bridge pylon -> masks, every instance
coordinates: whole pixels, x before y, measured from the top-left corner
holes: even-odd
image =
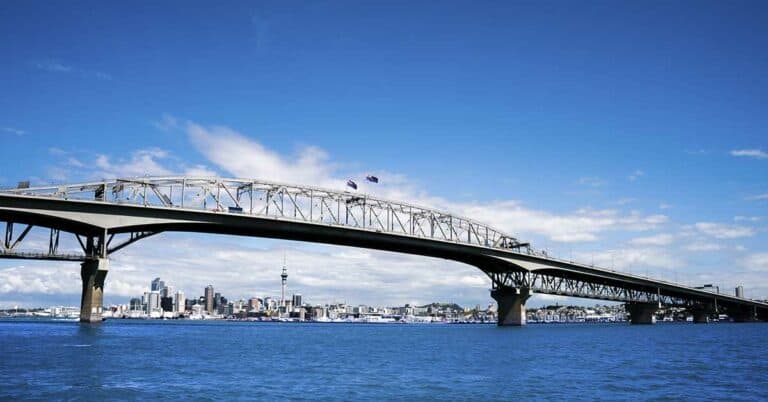
[[[630,324],[635,325],[643,325],[654,324],[656,320],[655,314],[659,310],[660,306],[659,302],[630,302],[625,305],[625,307],[630,316]]]
[[[523,287],[497,287],[491,291],[492,298],[496,300],[498,309],[498,326],[522,326],[526,325],[526,317],[525,302],[531,296],[532,292],[529,288]]]
[[[81,265],[82,290],[80,320],[81,323],[98,323],[102,322],[103,298],[104,283],[108,270],[109,261],[105,258],[95,258],[84,261]]]
[[[693,318],[693,322],[697,324],[704,324],[709,323],[713,314],[717,314],[717,309],[715,305],[707,303],[698,303],[687,307],[688,312],[692,314]]]
[[[81,266],[82,291],[81,300],[80,323],[102,323],[104,284],[109,267],[109,261],[107,258],[107,234],[105,230],[104,236],[88,236],[83,248],[87,256]]]

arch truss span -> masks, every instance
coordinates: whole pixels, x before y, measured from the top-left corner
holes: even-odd
[[[86,201],[90,202],[209,212],[220,214],[245,215],[367,230],[381,233],[400,235],[508,251],[532,253],[530,245],[489,226],[470,219],[445,212],[401,202],[393,201],[365,194],[256,180],[190,177],[148,177],[144,178],[126,178],[86,183],[0,190],[0,194]]]
[[[516,288],[527,289],[536,293],[583,298],[630,303],[654,303],[669,306],[685,306],[689,304],[689,299],[671,295],[664,294],[657,288],[634,288],[626,284],[618,284],[605,281],[600,281],[593,278],[571,278],[539,272],[520,271],[502,272],[488,272],[492,282],[493,289]]]

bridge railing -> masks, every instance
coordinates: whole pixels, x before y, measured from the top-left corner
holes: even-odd
[[[531,253],[531,246],[487,225],[445,212],[401,202],[393,201],[358,193],[254,180],[186,177],[147,177],[143,178],[129,178],[77,184],[2,190],[1,193],[146,206],[151,207],[188,209],[209,211],[218,213],[241,214],[357,228],[386,233],[398,234],[478,246]]]

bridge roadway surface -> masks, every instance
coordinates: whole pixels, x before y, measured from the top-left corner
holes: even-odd
[[[541,293],[625,302],[633,324],[652,323],[655,310],[662,306],[686,307],[692,313],[696,322],[707,322],[711,315],[724,312],[739,322],[768,318],[768,304],[762,302],[554,258],[492,227],[445,212],[357,193],[253,180],[191,177],[143,177],[64,185],[0,190],[0,221],[6,222],[5,240],[0,248],[0,258],[13,258],[82,261],[83,294],[81,308],[81,322],[101,322],[104,282],[109,267],[108,256],[137,241],[168,231],[210,233],[295,240],[391,251],[453,260],[475,266],[492,278],[492,296],[499,305],[499,325],[525,325],[525,302],[532,293]],[[18,251],[31,228],[43,228],[50,233],[48,250]],[[82,253],[63,253],[58,250],[60,232],[73,234],[82,247]]]

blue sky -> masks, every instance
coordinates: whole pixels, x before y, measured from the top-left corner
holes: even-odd
[[[617,267],[697,283],[746,284],[748,297],[768,297],[768,212],[768,112],[767,5],[763,2],[479,2],[239,2],[224,6],[195,2],[108,4],[102,2],[40,3],[5,1],[0,6],[0,187],[27,179],[40,183],[74,181],[110,176],[174,173],[205,173],[343,186],[345,179],[377,171],[384,183],[370,191],[467,213],[551,251]],[[442,298],[472,304],[489,302],[488,286],[473,268],[435,260],[297,243],[168,234],[168,242],[201,242],[222,252],[249,251],[255,259],[275,258],[286,247],[320,266],[349,265],[340,275],[356,279],[367,269],[373,282],[394,283],[398,300],[360,285],[339,290],[328,287],[319,268],[316,280],[298,284],[309,300],[312,293],[359,303],[425,301]],[[117,259],[108,280],[114,283],[111,301],[121,301],[159,275],[194,294],[207,284],[206,270],[228,260],[201,257],[200,266],[183,275],[152,262],[153,245],[148,244]],[[41,300],[77,304],[77,280],[57,287],[44,281],[32,290],[13,285],[34,275],[53,279],[78,267],[3,260],[0,265],[0,305]],[[216,285],[235,298],[275,291],[267,275],[250,288],[222,280]],[[424,265],[423,286],[386,275],[395,265]],[[120,270],[132,260],[146,259],[146,266]],[[265,271],[280,262],[263,260]]]

